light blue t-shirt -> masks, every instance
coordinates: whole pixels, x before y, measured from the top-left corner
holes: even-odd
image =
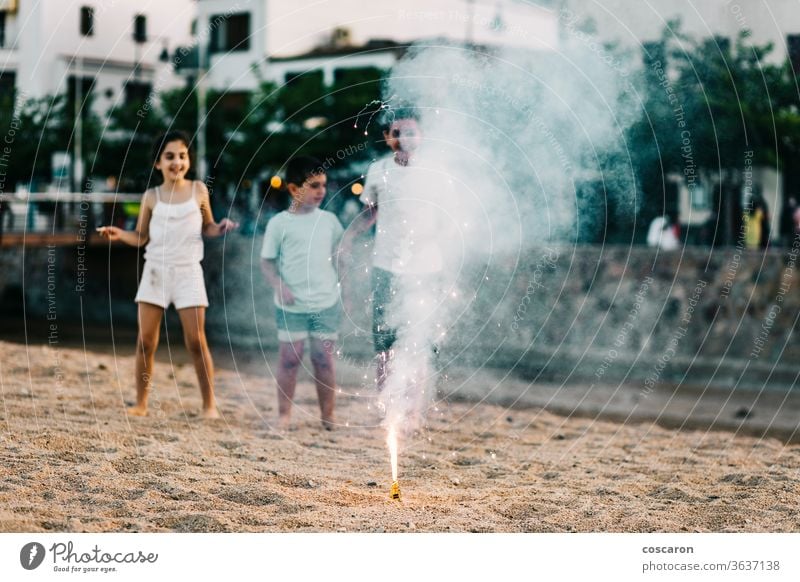
[[[277,261],[278,275],[296,298],[293,305],[281,305],[279,293],[275,292],[275,304],[288,312],[303,313],[316,312],[333,306],[339,299],[338,277],[334,265],[333,257],[344,231],[335,215],[317,208],[306,215],[284,211],[274,216],[267,224],[260,258]]]

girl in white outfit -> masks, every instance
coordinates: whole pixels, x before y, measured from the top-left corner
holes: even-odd
[[[237,224],[226,218],[216,223],[212,216],[208,189],[202,182],[185,179],[191,165],[188,136],[182,132],[170,131],[156,141],[153,151],[156,169],[163,175],[163,184],[144,193],[136,229],[128,231],[112,226],[100,227],[97,232],[112,241],[118,240],[135,247],[145,246],[145,263],[137,295],[139,330],[136,353],[136,404],[127,411],[134,416],[146,416],[155,352],[158,346],[161,321],[165,310],[172,302],[179,314],[186,346],[192,356],[203,399],[203,418],[218,418],[213,386],[213,364],[205,334],[205,311],[208,303],[200,261],[203,257],[203,237],[219,237],[236,228]]]

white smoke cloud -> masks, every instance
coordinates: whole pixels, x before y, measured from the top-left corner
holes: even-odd
[[[412,190],[420,197],[419,214],[411,221],[411,227],[436,215],[440,227],[418,231],[414,244],[438,244],[444,264],[441,288],[407,286],[391,306],[401,327],[392,374],[385,390],[390,424],[399,422],[415,408],[413,391],[424,389],[427,398],[433,393],[430,343],[446,341],[446,333],[478,293],[494,294],[499,302],[508,289],[517,266],[531,262],[534,249],[551,243],[571,244],[587,234],[602,233],[609,221],[632,219],[637,206],[636,181],[627,156],[624,131],[640,113],[629,104],[636,100],[626,74],[602,60],[603,55],[578,42],[562,53],[509,50],[486,52],[460,46],[417,45],[396,65],[384,89],[389,105],[405,101],[417,111],[425,141],[416,156],[418,181]],[[499,268],[507,274],[489,281],[487,271]],[[425,232],[433,239],[420,240]]]

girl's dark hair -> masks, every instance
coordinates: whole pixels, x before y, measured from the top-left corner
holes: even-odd
[[[184,143],[189,150],[190,171],[192,174],[195,167],[195,159],[193,146],[191,138],[186,132],[179,130],[170,130],[158,137],[154,142],[152,148],[152,158],[154,166],[158,162],[167,144],[174,141],[180,141]]]

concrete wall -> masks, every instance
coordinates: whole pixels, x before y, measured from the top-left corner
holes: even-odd
[[[762,253],[729,248],[712,250],[697,248],[658,254],[646,247],[552,247],[533,250],[518,261],[506,260],[465,270],[449,319],[455,324],[442,348],[441,365],[501,368],[530,380],[608,384],[623,380],[640,382],[646,389],[677,383],[728,387],[735,385],[757,389],[793,385],[800,348],[793,334],[800,309],[796,269],[800,238],[793,249],[777,249]],[[82,260],[74,247],[25,250],[24,262],[20,249],[1,251],[0,260],[5,287],[19,285],[24,272],[27,319],[44,321],[54,301],[59,323],[79,321],[83,309],[84,326],[120,330],[135,327],[136,249],[90,247]],[[205,268],[211,306],[208,313],[208,332],[216,345],[271,349],[276,348],[271,293],[262,280],[257,260],[261,239],[235,236],[227,240],[207,242]],[[369,248],[361,245],[348,278],[353,290],[342,329],[344,354],[358,361],[371,357],[369,286],[366,265]],[[80,264],[85,286],[77,290]],[[48,270],[49,260],[54,261],[55,277]],[[54,291],[48,288],[48,277],[55,280]]]

